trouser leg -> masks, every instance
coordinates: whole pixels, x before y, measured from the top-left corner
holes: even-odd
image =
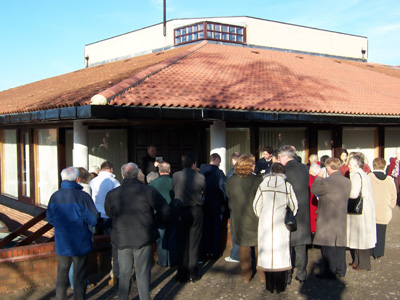
[[[231,211],[230,216],[230,230],[232,242],[232,248],[230,256],[230,258],[235,260],[239,260],[239,246],[235,243],[234,239],[233,230],[232,213]]]
[[[257,269],[258,255],[258,246],[254,246],[254,252],[255,258],[254,262],[257,272],[259,278],[261,282],[265,282],[265,272],[258,268]]]
[[[133,249],[133,252],[135,264],[135,269],[136,279],[138,290],[140,300],[150,300],[150,292],[151,270],[151,263],[152,249],[152,245],[148,245],[139,249]]]
[[[74,299],[77,300],[81,300],[85,299],[85,297],[87,286],[87,280],[88,274],[87,270],[88,258],[87,254],[82,256],[76,256],[72,257],[72,259],[74,267],[74,280],[73,278],[74,286]]]
[[[118,257],[120,269],[118,270],[120,271],[119,276],[119,286],[118,299],[121,300],[128,300],[131,286],[131,278],[133,267],[133,249],[127,248],[126,249],[118,250]]]
[[[189,241],[189,227],[191,223],[187,212],[188,208],[181,208],[178,212],[177,235],[177,245],[179,245],[177,248],[177,265],[178,263],[177,272],[177,281],[184,281],[188,280],[188,263]]]
[[[168,255],[169,255],[167,247],[167,243],[166,239],[167,239],[166,233],[166,229],[165,228],[161,228],[159,227],[158,229],[160,236],[156,241],[158,258],[158,264],[163,267],[167,267],[168,265]]]
[[[307,276],[306,265],[307,267],[307,250],[306,245],[299,245],[293,247],[295,252],[295,266],[297,270],[296,276],[298,280],[306,280]]]
[[[198,273],[198,267],[200,246],[202,234],[203,226],[203,210],[201,206],[190,207],[190,212],[193,222],[189,230],[188,268],[188,274],[190,278],[195,279],[199,276]]]
[[[285,291],[287,284],[287,278],[288,272],[286,271],[277,271],[279,272],[275,272],[275,288],[278,293]]]
[[[56,291],[56,299],[59,300],[65,300],[67,297],[67,291],[69,279],[68,278],[68,273],[72,262],[72,258],[70,257],[57,255],[58,263],[57,270]]]
[[[357,258],[358,256],[358,261],[357,268],[363,270],[370,270],[371,268],[370,254],[370,250],[369,249],[363,250],[356,249],[355,251]]]
[[[242,280],[246,283],[250,281],[252,273],[252,267],[251,258],[250,247],[247,247],[239,246],[239,259],[240,263]]]
[[[337,274],[342,277],[345,277],[347,269],[346,260],[346,247],[335,247],[336,249],[336,274]]]

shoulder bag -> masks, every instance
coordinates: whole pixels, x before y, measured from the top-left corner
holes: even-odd
[[[363,206],[362,187],[362,178],[361,174],[359,174],[361,178],[361,187],[360,192],[357,198],[349,198],[348,201],[348,214],[361,215],[363,210]]]

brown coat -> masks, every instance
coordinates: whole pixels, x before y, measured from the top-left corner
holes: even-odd
[[[314,244],[324,246],[334,246],[345,247],[347,236],[346,232],[347,212],[347,207],[348,199],[350,194],[351,186],[350,180],[342,175],[340,171],[332,173],[328,178],[324,178],[317,177],[314,182],[311,188],[311,192],[319,198],[317,214],[317,228],[314,239]]]

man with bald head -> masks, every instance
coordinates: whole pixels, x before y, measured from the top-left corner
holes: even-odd
[[[137,165],[133,163],[126,163],[121,168],[121,172],[123,179],[122,185],[112,190],[107,194],[105,202],[105,212],[112,220],[112,225],[111,242],[118,250],[119,274],[119,295],[118,299],[128,299],[130,290],[133,261],[135,261],[135,270],[139,295],[141,300],[150,300],[150,278],[152,250],[152,245],[159,236],[156,221],[164,222],[168,221],[170,208],[163,196],[153,187],[145,184],[138,180],[138,176],[139,170]]]

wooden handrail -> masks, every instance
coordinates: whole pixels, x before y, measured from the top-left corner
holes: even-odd
[[[3,239],[0,242],[0,249],[4,247],[10,243],[17,237],[23,234],[24,233],[33,226],[37,224],[39,222],[46,218],[46,210],[44,210],[44,211],[21,226],[14,231],[12,232]],[[44,233],[51,229],[53,226],[49,224],[47,224],[41,228],[37,231],[26,238],[26,239],[29,238],[29,243],[33,242],[35,240],[40,237]],[[40,234],[36,234],[39,230]],[[19,243],[17,244],[20,245],[23,241]],[[47,225],[51,226],[50,227],[49,229]],[[32,238],[30,237],[33,236]]]

